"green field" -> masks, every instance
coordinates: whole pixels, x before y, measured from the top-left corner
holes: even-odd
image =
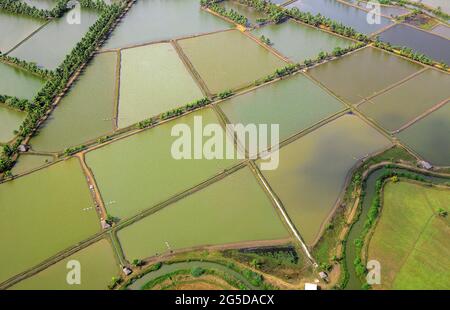
[[[0,265],[8,268],[0,267],[0,283],[5,280],[36,265],[51,256],[85,239],[99,231],[100,225],[84,174],[82,172],[78,159],[74,158],[56,164],[48,168],[17,179],[0,184],[0,235],[6,237],[0,239],[0,247],[2,254],[0,258]]]
[[[387,183],[384,188],[383,195],[383,205],[381,215],[369,244],[368,259],[377,259],[381,264],[381,288],[388,289],[448,289],[450,285],[450,233],[449,220],[438,215],[439,208],[449,211],[450,201],[449,190],[426,187],[413,183],[401,181],[397,183]]]
[[[247,241],[281,239],[290,236],[287,232],[269,199],[248,168],[244,168],[205,188],[119,231],[118,236],[127,259],[131,261],[136,258],[144,258],[168,252],[169,248],[173,250],[206,245],[213,245]]]
[[[230,89],[234,89],[246,86],[261,78],[273,73],[277,68],[281,68],[287,65],[286,63],[245,35],[236,30],[232,30],[178,41],[184,53],[188,58],[205,83],[211,93],[219,93]]]
[[[94,290],[107,289],[107,285],[111,283],[112,276],[118,276],[118,266],[109,240],[103,239],[91,245],[62,260],[33,276],[14,285],[11,289],[18,290]],[[69,285],[66,280],[68,272],[72,269],[67,269],[67,263],[73,260],[80,262],[80,275],[81,284],[75,284]]]
[[[18,130],[21,124],[27,115],[23,112],[15,110],[3,105],[0,102],[0,142],[5,143],[9,141],[14,138],[15,134],[14,133],[15,130]]]
[[[7,64],[0,62],[0,94],[18,97],[18,98],[31,100],[37,93],[40,88],[44,85],[44,81],[37,76],[29,72]]]

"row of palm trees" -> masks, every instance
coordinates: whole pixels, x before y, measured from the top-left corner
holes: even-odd
[[[112,5],[103,7],[98,19],[89,29],[85,36],[76,45],[61,64],[46,82],[43,87],[33,99],[31,103],[28,107],[28,112],[27,116],[19,129],[17,138],[11,146],[12,152],[9,154],[2,154],[0,158],[0,173],[7,171],[12,167],[14,155],[16,154],[19,146],[27,136],[35,132],[39,122],[50,109],[55,98],[64,91],[69,80],[78,69],[91,58],[101,39],[106,37],[109,33],[112,25],[119,16],[124,8],[122,5],[114,4]]]

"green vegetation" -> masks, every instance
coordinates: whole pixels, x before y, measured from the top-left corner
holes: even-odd
[[[225,17],[226,17],[239,24],[245,26],[248,24],[248,19],[244,16],[232,9],[228,10],[225,8],[215,3],[208,3],[207,6],[209,9]]]
[[[62,64],[55,70],[53,75],[45,84],[33,100],[28,106],[33,108],[28,110],[28,115],[19,129],[18,136],[11,147],[13,151],[9,156],[1,155],[0,160],[0,173],[4,172],[10,169],[14,163],[14,156],[17,152],[18,147],[26,137],[33,133],[40,122],[47,112],[52,106],[53,101],[66,87],[69,80],[79,67],[90,59],[97,46],[98,42],[110,32],[113,23],[121,13],[123,7],[116,5],[112,5],[106,7],[101,13],[99,18],[82,39],[66,57]]]
[[[261,35],[260,38],[261,42],[262,42],[267,45],[269,46],[273,45],[273,44],[269,38],[263,35]]]
[[[450,204],[449,190],[426,186],[426,184],[406,181],[392,182],[390,177],[385,184],[377,183],[377,190],[383,186],[383,195],[375,197],[373,204],[374,211],[377,204],[382,204],[382,211],[377,222],[375,229],[368,245],[367,259],[378,259],[383,267],[381,283],[381,288],[390,289],[447,289],[450,283],[450,244],[448,236],[449,229],[448,220],[439,216],[439,210],[447,211]],[[366,225],[371,226],[379,212],[373,211],[367,220]]]

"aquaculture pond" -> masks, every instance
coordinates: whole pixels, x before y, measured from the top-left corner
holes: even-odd
[[[216,31],[231,28],[233,25],[201,9],[199,0],[141,0],[136,2],[117,27],[104,47],[107,49],[124,47],[139,44],[182,37],[192,35]]]
[[[315,59],[320,52],[332,52],[334,48],[339,47],[344,48],[353,44],[354,42],[348,39],[325,32],[313,27],[307,26],[291,20],[287,20],[286,22],[279,24],[270,24],[256,29],[251,32],[258,38],[262,36],[262,35],[270,40],[272,47],[294,62],[302,62],[307,59]]]
[[[223,7],[228,11],[232,10],[243,16],[247,17],[248,21],[248,24],[257,24],[259,19],[267,18],[267,16],[263,13],[251,7],[244,4],[242,4],[237,1],[230,0],[226,0],[218,3],[218,5],[222,6]]]
[[[13,96],[17,97],[21,99],[27,99],[31,100],[44,85],[44,81],[37,76],[25,70],[23,70],[15,66],[0,62],[0,94],[5,95]]]
[[[37,63],[39,65],[52,70],[58,67],[69,53],[82,38],[88,30],[91,25],[94,24],[98,16],[95,10],[81,8],[81,17],[79,25],[72,20],[73,11],[70,11],[60,18],[52,20],[38,32],[11,52],[11,56],[17,57],[24,60]]]
[[[15,275],[35,266],[44,260],[98,232],[100,225],[87,183],[78,159],[74,158],[56,164],[28,175],[0,184],[0,234],[9,237],[0,239],[0,246],[2,253],[0,260],[0,283]]]
[[[42,155],[30,154],[21,154],[16,162],[16,163],[11,171],[13,175],[18,175],[29,172],[33,170],[41,167],[50,163],[54,160],[53,156]]]
[[[250,284],[244,276],[237,272],[221,264],[211,262],[195,261],[191,261],[189,262],[183,262],[168,264],[163,264],[158,270],[150,272],[138,279],[127,287],[127,289],[134,290],[140,290],[145,289],[145,285],[151,281],[157,278],[176,271],[179,270],[190,270],[198,267],[209,270],[217,270],[226,274],[244,283],[248,287],[252,289],[258,289]]]
[[[442,210],[450,211],[450,189],[432,188],[405,181],[401,181],[396,183],[390,182],[385,185],[383,191],[383,208],[374,232],[369,241],[367,259],[370,260],[377,259],[383,268],[381,275],[381,286],[375,286],[376,288],[393,289],[446,289],[450,284],[450,234],[449,221],[438,214]]]
[[[334,0],[298,0],[286,6],[288,8],[293,8],[295,7],[304,12],[309,12],[314,15],[321,13],[320,14],[333,20],[340,22],[345,25],[353,28],[360,33],[369,34],[376,32],[393,23],[388,18],[380,17],[380,22],[371,24],[367,22],[367,12],[353,6]]]
[[[290,237],[270,200],[251,172],[249,168],[243,168],[219,181],[166,207],[135,223],[122,229],[118,233],[118,237],[126,257],[129,262],[136,258],[144,258],[162,254],[172,250],[183,249],[205,245],[214,245],[250,241],[280,239]]]
[[[446,63],[446,64],[450,65],[450,41],[444,38],[419,29],[402,24],[398,24],[379,34],[380,40],[391,43],[394,46],[408,47],[417,52],[424,54],[437,61]]]
[[[125,49],[121,51],[120,99],[118,118],[118,127],[123,128],[131,125],[140,121],[184,105],[194,100],[204,97],[196,82],[181,60],[172,44],[168,43],[161,43],[129,49]]]
[[[378,92],[393,84],[398,82],[412,74],[423,68],[423,66],[375,48],[366,47],[336,60],[331,61],[308,70],[309,74],[340,97],[350,103],[355,104],[370,96],[374,95]]]
[[[250,124],[279,124],[280,136],[281,141],[311,126],[321,120],[339,111],[344,109],[344,105],[338,100],[302,74],[298,74],[290,78],[272,83],[241,95],[232,98],[221,103],[219,106],[232,124],[237,124],[241,123],[245,125]]]
[[[58,262],[33,276],[24,280],[13,286],[9,289],[18,290],[98,290],[106,289],[111,282],[112,277],[117,277],[119,273],[117,262],[109,240],[103,239],[95,243]],[[81,269],[81,283],[71,285],[67,283],[68,272],[74,267],[69,262],[74,260],[79,261]],[[67,266],[71,266],[70,270]]]
[[[276,69],[284,67],[288,64],[238,30],[227,31],[183,40],[177,41],[184,53],[188,58],[205,83],[211,93],[219,93],[229,89],[234,89],[246,86],[258,79],[273,73]]]
[[[410,12],[408,9],[398,6],[384,5],[380,5],[380,14],[389,17],[397,16],[407,14]],[[359,7],[363,9],[363,10],[370,11],[374,8],[373,4],[369,3],[368,1],[354,0],[342,0],[349,3],[350,3]]]
[[[0,11],[0,52],[5,53],[9,51],[22,41],[24,40],[45,23],[45,20],[36,19],[28,17],[21,15],[20,16]]]
[[[442,11],[448,13],[446,14],[450,14],[450,2],[447,1],[449,0],[412,0],[410,1],[416,2],[420,2],[431,8],[438,9],[436,8],[440,7]]]
[[[113,121],[115,105],[116,71],[117,53],[114,52],[98,54],[86,68],[46,121],[41,127],[38,134],[30,142],[33,150],[47,152],[58,152],[63,151],[68,147],[81,144],[112,132],[114,121]]]
[[[189,128],[192,133],[191,140],[194,141],[194,116],[199,116],[198,120],[204,125],[211,124],[218,124],[218,119],[212,109],[205,109],[188,115],[175,120],[109,144],[86,154],[86,160],[93,172],[109,214],[121,218],[126,218],[166,200],[172,196],[186,190],[224,170],[237,162],[237,160],[209,159],[190,159],[176,160],[172,154],[173,143],[180,137],[171,136],[172,128],[179,124],[178,128]],[[187,153],[193,154],[194,146]],[[181,150],[175,144],[175,150]],[[203,142],[209,139],[203,138]]]
[[[431,30],[429,31],[431,32],[438,35],[442,36],[450,40],[450,27],[442,24],[440,24],[436,26]]]
[[[349,278],[348,282],[345,288],[350,290],[361,289],[362,285],[361,281],[356,273],[353,261],[356,257],[356,253],[355,240],[359,238],[364,228],[364,224],[366,221],[369,209],[375,196],[375,190],[376,182],[388,169],[384,167],[371,172],[369,176],[366,180],[365,190],[365,194],[360,214],[357,221],[353,224],[349,233],[345,247],[345,262],[347,267]],[[389,169],[401,173],[406,173],[414,175],[419,175],[427,181],[439,184],[445,183],[450,180],[447,178],[442,178],[430,175],[417,174],[416,172],[401,168],[393,167]]]
[[[24,120],[27,115],[23,112],[12,109],[0,103],[0,143],[4,143],[8,142],[13,139],[15,135],[14,131],[19,129],[20,126]]]
[[[20,2],[23,2],[29,5],[29,6],[39,8],[37,9],[49,10],[53,9],[56,5],[57,1],[55,0],[20,0]]]
[[[434,69],[427,69],[418,75],[407,81],[382,94],[371,99],[367,102],[362,104],[360,108],[363,113],[372,118],[389,131],[393,131],[400,128],[407,123],[436,105],[450,98],[450,75]]]
[[[360,160],[391,145],[390,141],[374,129],[358,118],[350,114],[346,114],[299,139],[281,148],[279,152],[279,165],[277,169],[262,171],[268,182],[283,204],[289,216],[307,244],[312,245],[318,237],[322,227],[335,206],[346,182],[346,178],[351,172],[352,167]]]
[[[448,144],[450,132],[450,103],[445,104],[445,105],[419,121],[397,134],[398,138],[425,159],[435,165],[442,166],[450,166],[450,142]]]

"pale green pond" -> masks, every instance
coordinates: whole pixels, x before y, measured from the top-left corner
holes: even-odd
[[[40,129],[38,135],[31,140],[31,145],[34,151],[57,152],[62,151],[68,147],[81,144],[112,132],[113,128],[113,118],[115,106],[116,71],[117,53],[111,52],[109,53],[102,53],[97,55],[78,78],[64,98],[60,101],[58,105]]]
[[[279,152],[279,165],[277,169],[262,171],[271,187],[281,200],[290,218],[307,244],[312,244],[318,236],[321,228],[335,205],[344,186],[346,178],[351,172],[351,168],[361,159],[374,152],[379,151],[391,145],[390,141],[377,131],[355,116],[346,114],[299,139],[281,148]]]
[[[417,76],[394,88],[378,96],[363,104],[360,108],[362,112],[390,131],[394,131],[423,113],[435,105],[449,98],[450,98],[450,75],[433,69],[428,69]]]
[[[0,94],[5,95],[13,96],[17,97],[21,99],[27,99],[31,100],[44,85],[44,81],[37,76],[26,71],[10,65],[0,62]]]
[[[263,35],[273,43],[272,47],[291,60],[297,62],[302,62],[307,59],[315,59],[321,51],[331,53],[335,47],[345,48],[353,44],[354,42],[348,39],[333,35],[315,28],[298,23],[292,20],[289,20],[280,24],[270,24],[252,31],[253,35],[259,38]]]
[[[192,141],[194,137],[194,116],[200,116],[203,125],[212,124],[218,124],[218,119],[212,109],[204,109],[164,124],[120,140],[86,154],[86,161],[93,172],[109,214],[121,218],[127,218],[166,200],[172,196],[190,188],[236,163],[238,160],[210,159],[176,159],[171,155],[172,144],[179,138],[171,135],[172,128],[176,125],[189,128],[192,133]],[[208,139],[204,138],[204,142]]]
[[[15,135],[13,131],[18,130],[27,115],[23,112],[12,109],[0,103],[0,143],[4,143],[8,142],[13,139]]]
[[[190,73],[181,60],[172,44],[168,43],[161,43],[136,48],[121,50],[121,59],[120,98],[119,110],[118,127],[121,128],[127,127],[140,121],[184,105],[196,99],[200,99],[204,96]]]
[[[104,48],[119,48],[133,45],[177,38],[192,35],[211,32],[231,28],[231,24],[205,11],[201,10],[199,0],[139,0],[134,5],[114,31]]]
[[[33,267],[48,258],[81,241],[98,232],[100,227],[99,221],[89,189],[78,159],[73,158],[56,164],[50,167],[5,183],[0,184],[0,235],[8,237],[0,239],[0,246],[2,253],[0,260],[0,282]]]
[[[444,106],[440,108],[416,123],[397,134],[398,138],[407,145],[428,161],[435,165],[446,166],[450,166],[450,145],[449,141],[450,133],[450,105],[448,102]]]
[[[60,18],[51,21],[38,32],[11,52],[11,56],[17,57],[30,62],[35,62],[39,65],[51,70],[55,69],[62,63],[65,58],[86,33],[91,25],[94,24],[98,16],[95,10],[81,8],[81,16],[79,24],[72,20],[73,11],[70,11]]]
[[[246,86],[258,79],[263,78],[272,73],[279,68],[286,67],[286,63],[245,35],[236,30],[223,32],[177,41],[195,69],[200,75],[205,82],[208,88],[211,93],[219,93],[229,89],[234,89]]]
[[[367,47],[356,52],[338,59],[318,66],[308,71],[310,75],[339,96],[350,103],[355,104],[361,101],[365,98],[373,95],[387,87],[401,80],[423,68],[424,67],[415,63],[374,48]]]
[[[60,261],[35,275],[20,282],[9,289],[16,290],[100,290],[107,289],[108,284],[110,284],[113,276],[118,276],[119,272],[114,253],[111,246],[110,241],[105,238],[95,243]],[[74,269],[73,265],[68,263],[75,260],[80,263],[80,276],[81,284],[73,284],[71,285],[67,283],[67,277],[69,272]]]
[[[289,235],[270,200],[256,180],[249,168],[246,167],[199,191],[119,231],[118,237],[128,261],[138,258],[144,258],[164,253],[168,251],[206,245],[214,245],[248,241],[279,239],[288,237]]]
[[[28,17],[15,15],[0,11],[0,52],[5,53],[9,51],[16,45],[26,38],[43,25],[45,21]]]
[[[298,74],[290,78],[260,87],[255,90],[222,102],[219,106],[232,124],[279,124],[280,136],[281,141],[311,126],[321,120],[339,111],[344,109],[344,105],[338,100],[302,74]]]
[[[41,167],[50,163],[54,160],[53,156],[40,155],[28,154],[21,154],[18,159],[16,163],[11,171],[14,175],[19,175],[33,170]]]

